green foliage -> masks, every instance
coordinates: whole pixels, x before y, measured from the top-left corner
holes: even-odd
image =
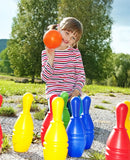
[[[8,57],[8,52],[7,48],[3,50],[0,55],[0,72],[5,73],[12,73],[13,72],[10,66],[10,63]]]
[[[2,153],[4,153],[8,151],[10,149],[11,145],[9,142],[9,138],[4,132],[3,135],[3,140],[2,149]]]
[[[1,107],[0,110],[0,115],[2,116],[6,116],[11,117],[16,116],[16,112],[13,107],[8,107],[4,106],[6,107]]]
[[[0,52],[3,50],[7,47],[7,43],[8,39],[0,39]]]
[[[40,112],[35,112],[33,115],[35,119],[39,120],[43,120],[45,118],[46,108],[43,108],[45,109],[38,111]]]
[[[117,82],[117,86],[122,87],[130,87],[130,56],[129,54],[125,54],[121,53],[122,54],[115,54],[114,57],[114,75]]]
[[[15,75],[22,76],[31,76],[32,80],[32,82],[34,82],[34,78],[35,76],[39,76],[41,71],[41,50],[42,52],[44,46],[43,41],[43,35],[48,25],[48,24],[53,23],[56,21],[57,14],[56,9],[57,5],[56,0],[51,1],[49,0],[44,0],[46,1],[40,0],[36,0],[38,1],[32,0],[27,0],[29,1],[24,0],[20,0],[18,6],[18,11],[17,15],[13,20],[13,24],[12,28],[11,37],[8,44],[9,56],[12,68],[13,68],[14,72]]]
[[[80,42],[79,47],[80,50],[82,55],[84,66],[87,77],[88,78],[92,81],[93,79],[100,80],[104,79],[111,75],[112,67],[112,52],[110,47],[111,37],[111,29],[112,21],[110,15],[111,10],[112,0],[105,1],[103,0],[83,0],[85,1],[77,0],[61,0],[61,3],[59,3],[59,14],[60,20],[62,17],[69,16],[73,16],[80,20],[83,24],[84,28],[84,33]]]
[[[107,1],[99,0],[83,0],[85,1],[77,0],[60,0],[62,1],[54,0],[37,0],[37,2],[34,0],[20,0],[18,4],[18,11],[17,16],[13,19],[13,23],[11,35],[8,45],[10,63],[15,75],[24,76],[28,75],[32,77],[32,82],[34,82],[34,76],[40,75],[41,67],[41,52],[43,49],[43,44],[42,39],[43,35],[46,30],[48,25],[55,23],[62,18],[68,16],[73,16],[80,20],[83,24],[84,28],[84,33],[82,38],[80,42],[79,48],[82,54],[83,61],[87,77],[92,81],[93,79],[100,80],[105,78],[111,75],[112,65],[112,61],[111,50],[110,46],[111,38],[110,39],[112,21],[110,16],[112,0]]]

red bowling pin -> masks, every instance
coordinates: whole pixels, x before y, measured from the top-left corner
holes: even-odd
[[[3,143],[2,139],[3,137],[1,125],[0,126],[0,154],[2,150],[2,143]],[[1,107],[3,99],[2,95],[0,95],[0,107]]]
[[[0,95],[0,107],[1,107],[3,99],[2,95]]]
[[[106,152],[105,154],[106,160],[130,160],[130,143],[129,138],[127,132],[125,128],[125,122],[128,110],[128,108],[126,104],[122,103],[120,103],[116,108],[116,114],[117,122],[117,126],[113,128],[113,129],[108,138],[106,144]]]
[[[41,141],[43,147],[44,137],[46,132],[50,124],[50,120],[51,122],[53,117],[52,112],[52,102],[53,98],[57,97],[57,95],[52,95],[49,100],[49,102],[50,108],[48,109],[50,109],[47,114],[44,120],[43,121],[41,129]]]

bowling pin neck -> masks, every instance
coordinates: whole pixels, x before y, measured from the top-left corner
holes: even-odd
[[[23,100],[23,113],[29,113],[30,111],[30,110],[32,103],[33,99],[33,95],[30,93],[26,93],[25,95],[24,93]]]
[[[72,116],[76,118],[77,117],[79,117],[80,105],[81,102],[79,97],[74,97],[72,98],[70,103],[71,103],[72,112]]]
[[[91,102],[91,98],[89,96],[85,96],[82,101],[83,103],[83,113],[85,114],[89,114],[89,110]]]
[[[68,93],[64,91],[63,91],[60,96],[61,97],[63,98],[64,102],[64,109],[67,105],[68,97],[69,97]]]
[[[120,103],[116,108],[116,112],[117,124],[117,128],[125,128],[125,122],[128,110],[128,108],[126,104],[122,103]]]
[[[61,121],[62,119],[62,114],[64,106],[64,100],[60,97],[55,97],[52,102],[52,106],[53,120],[56,121]]]
[[[56,97],[58,96],[55,94],[51,96],[49,100],[49,106],[51,107],[49,107],[51,114],[52,112],[52,100]]]

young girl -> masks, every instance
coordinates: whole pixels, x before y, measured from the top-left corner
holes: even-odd
[[[46,92],[47,98],[54,94],[60,95],[62,91],[66,91],[69,95],[69,101],[70,101],[72,97],[81,95],[81,91],[85,83],[85,74],[81,56],[81,54],[77,47],[78,47],[78,41],[79,41],[81,37],[83,32],[83,28],[81,22],[76,19],[77,18],[71,17],[66,17],[61,21],[59,25],[52,25],[48,27],[51,29],[55,29],[57,26],[58,32],[59,30],[62,36],[62,42],[60,46],[58,48],[54,49],[50,49],[46,47],[46,49],[42,51],[42,66],[41,77],[44,82],[46,82]]]

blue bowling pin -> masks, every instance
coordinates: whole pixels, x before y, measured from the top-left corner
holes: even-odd
[[[85,133],[86,142],[85,149],[90,149],[93,141],[94,139],[94,126],[93,122],[89,113],[89,110],[91,102],[91,98],[89,96],[85,96],[82,101],[83,107],[83,112],[80,117],[82,121]]]
[[[70,116],[72,116],[72,112],[70,102],[68,100],[67,105],[67,107],[70,114]],[[82,102],[82,101],[81,101],[80,105],[80,116],[83,111]],[[78,96],[80,99],[81,100],[81,97],[79,96]],[[70,98],[70,97],[69,96],[69,98]]]
[[[68,155],[71,157],[81,157],[84,150],[85,144],[86,144],[85,141],[85,135],[82,122],[80,118],[79,112],[80,110],[80,105],[81,101],[79,97],[73,97],[71,100],[70,105],[71,103],[72,113],[72,117],[71,117],[68,125],[66,131],[67,131],[68,139],[69,146],[68,147]]]

